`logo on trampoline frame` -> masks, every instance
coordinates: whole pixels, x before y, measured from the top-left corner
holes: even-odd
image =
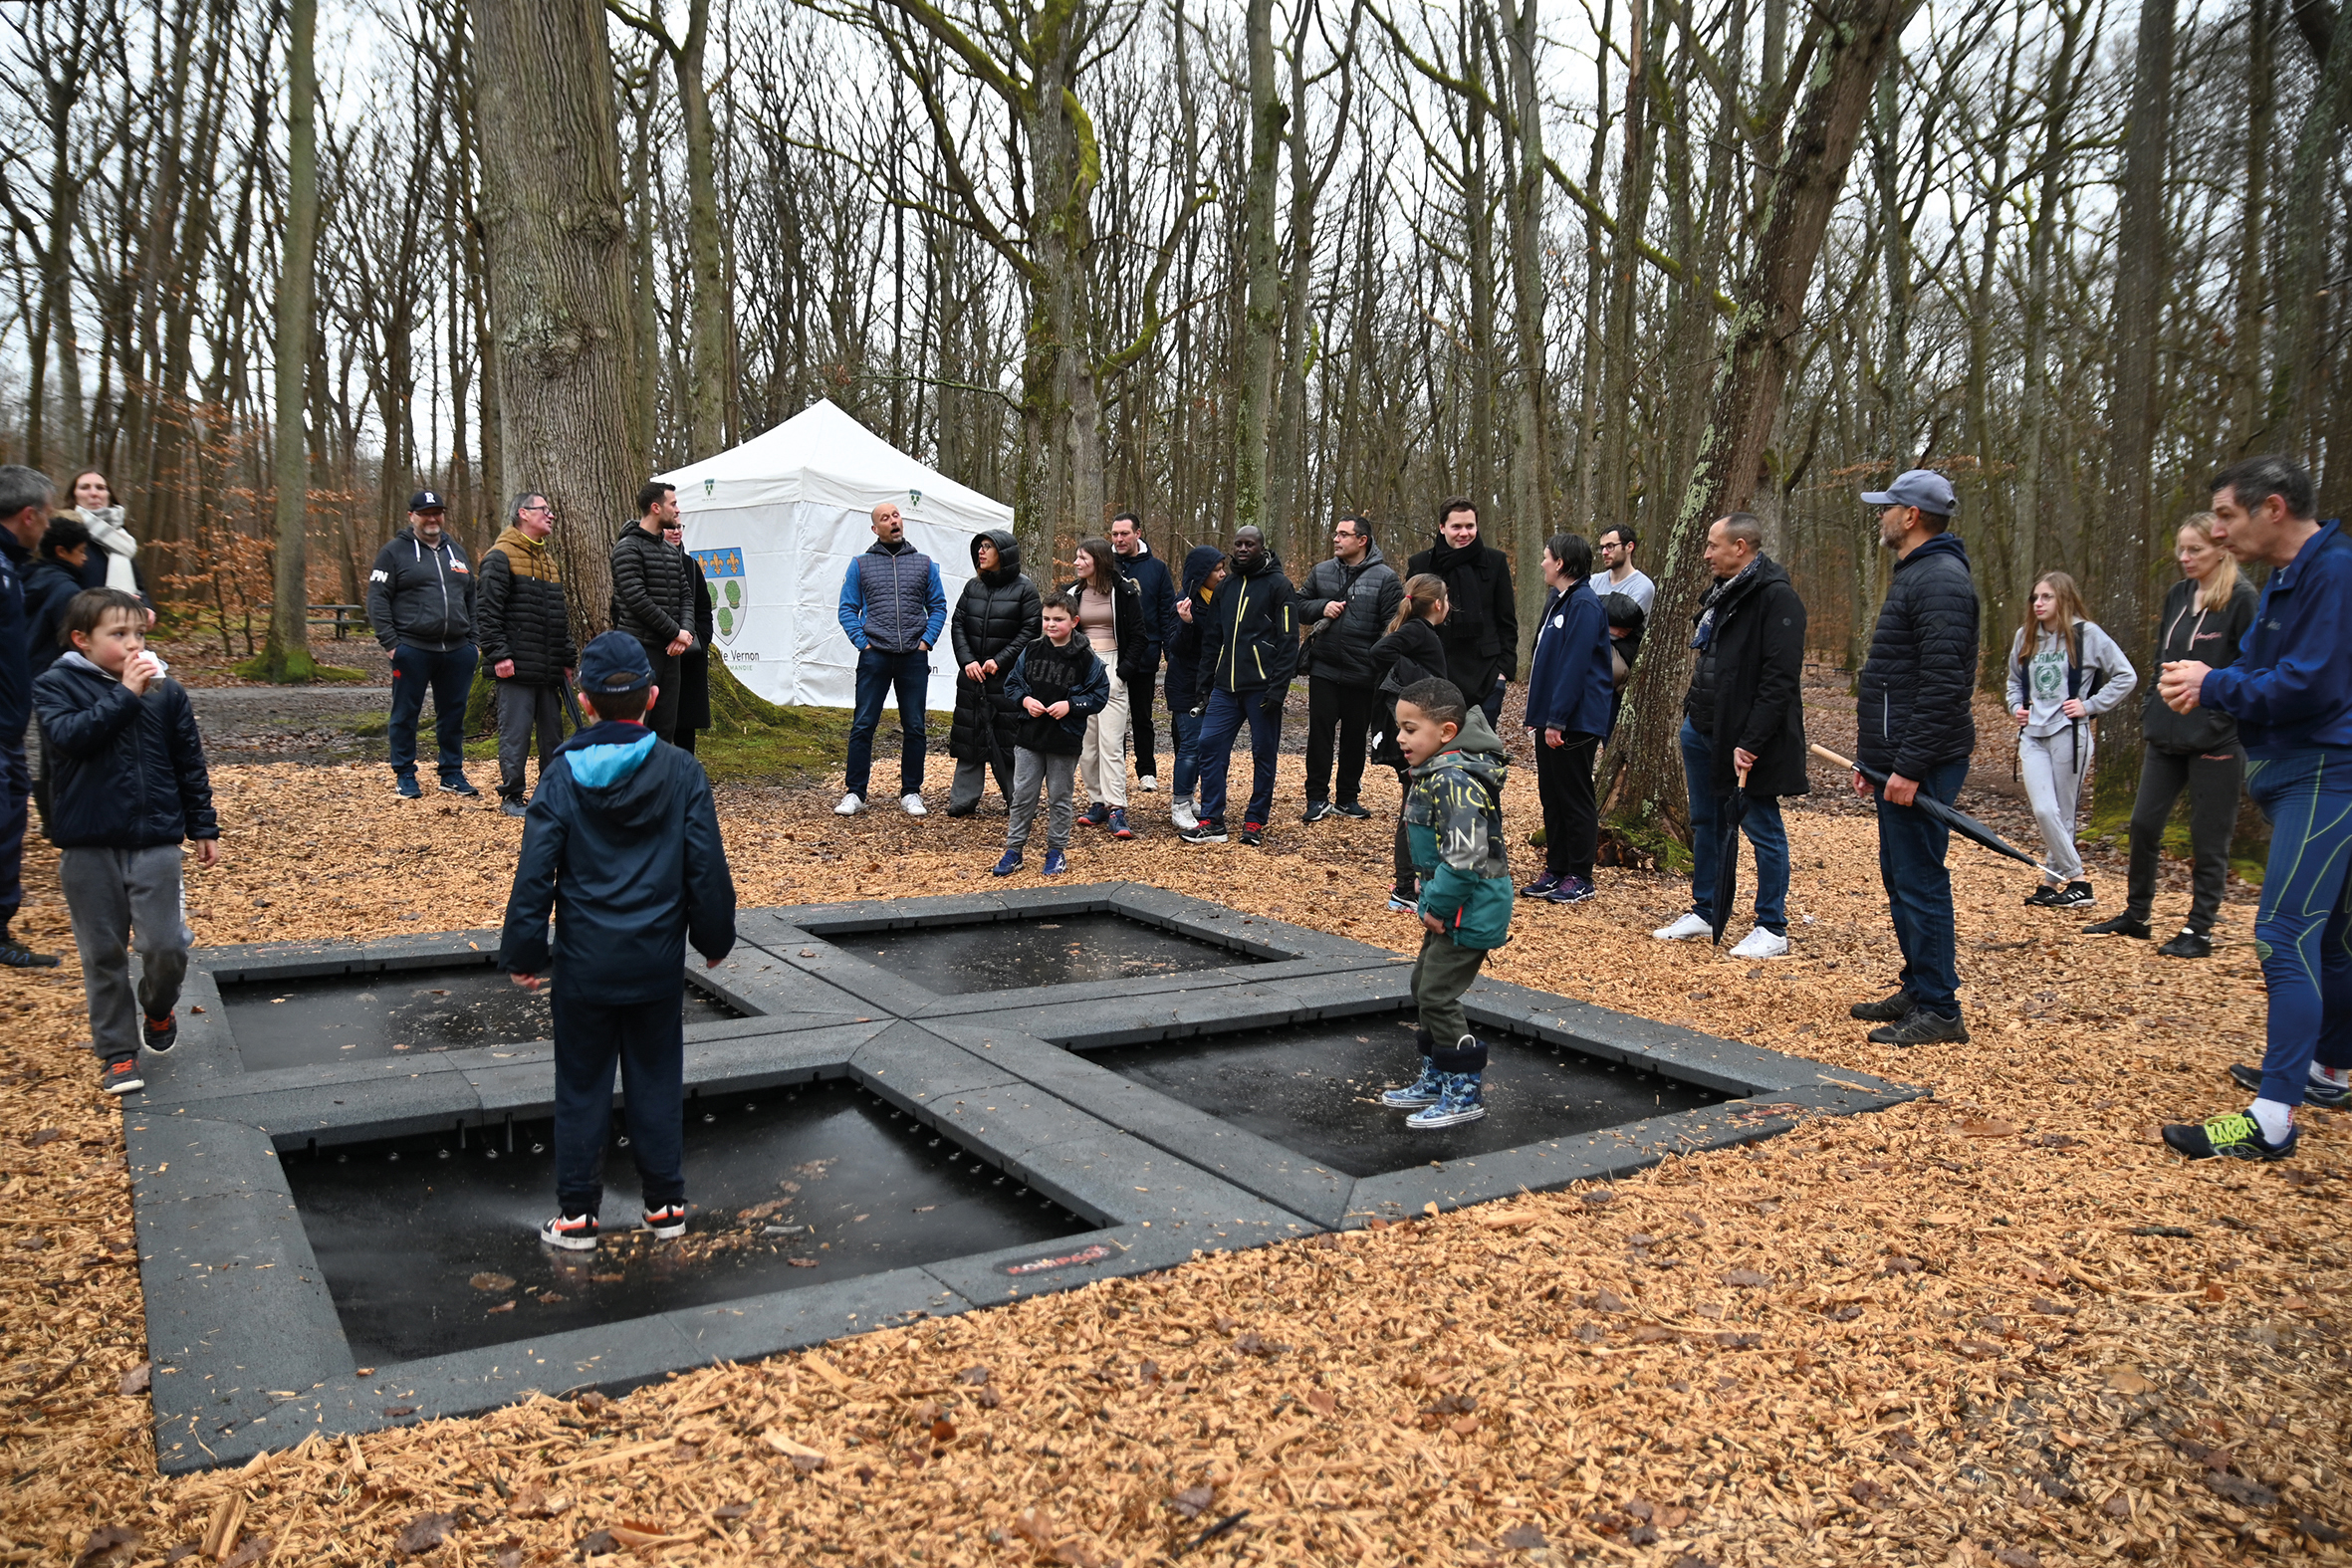
[[[1061,1267],[1094,1262],[1112,1255],[1112,1248],[1097,1242],[1067,1254],[1003,1265],[1003,1272],[1012,1276],[1025,1276],[1045,1272]]]
[[[720,644],[732,644],[743,627],[748,611],[748,605],[742,553],[740,548],[729,548],[692,551],[691,555],[701,565],[712,601],[715,638]]]

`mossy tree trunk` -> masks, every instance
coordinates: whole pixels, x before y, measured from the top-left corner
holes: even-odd
[[[308,646],[307,513],[310,446],[306,434],[306,371],[310,361],[318,208],[315,60],[316,0],[293,0],[289,8],[288,201],[282,270],[276,308],[274,475],[276,544],[272,611],[259,673],[271,682],[298,683],[313,679],[314,665]]]

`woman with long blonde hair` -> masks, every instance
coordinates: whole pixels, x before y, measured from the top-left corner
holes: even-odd
[[[2222,904],[2246,765],[2234,720],[2221,710],[2201,705],[2187,714],[2176,713],[2163,702],[2152,684],[2143,712],[2144,751],[2139,786],[2131,820],[2127,903],[2124,913],[2084,928],[2087,933],[2149,939],[2164,830],[2182,790],[2189,791],[2193,869],[2192,901],[2184,927],[2158,950],[2168,957],[2206,958],[2213,952],[2210,934]],[[2218,668],[2234,664],[2255,613],[2257,592],[2214,536],[2215,514],[2200,511],[2184,520],[2177,532],[2175,558],[2183,575],[2168,591],[2158,623],[2155,666],[2191,659]]]
[[[2058,570],[2039,577],[2008,655],[2008,706],[2019,729],[2020,769],[2055,879],[2046,878],[2024,901],[2029,907],[2078,908],[2094,902],[2074,840],[2081,786],[2094,757],[2095,719],[2120,704],[2137,685],[2137,674],[2111,637],[2086,615],[2080,591],[2070,574]]]

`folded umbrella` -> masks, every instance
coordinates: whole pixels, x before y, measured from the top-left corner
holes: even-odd
[[[1720,944],[1730,919],[1730,913],[1737,894],[1740,836],[1747,805],[1746,787],[1749,770],[1739,769],[1735,787],[1719,805],[1719,841],[1716,879],[1711,894],[1712,940]]]
[[[560,676],[560,688],[563,704],[571,723],[572,733],[576,734],[588,727],[582,710],[579,704],[571,678],[567,676]]]
[[[2066,880],[2034,857],[2010,843],[1999,833],[1971,815],[1921,792],[1915,795],[1913,805],[1953,830],[1991,850],[2035,868],[2054,881],[2062,883]],[[1824,761],[1856,774],[1882,791],[1889,779],[1883,771],[1863,767],[1818,745],[1810,745],[1807,750]]]

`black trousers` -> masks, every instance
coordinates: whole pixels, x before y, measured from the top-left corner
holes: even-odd
[[[1409,767],[1397,766],[1396,771],[1400,786],[1400,809],[1394,837],[1394,886],[1400,890],[1417,886],[1418,873],[1411,856],[1407,829],[1403,816],[1403,801],[1411,786]]]
[[[662,742],[670,742],[675,731],[683,689],[681,657],[667,652],[666,644],[648,644],[640,639],[653,673],[656,692],[655,701],[642,720]]]
[[[1337,742],[1337,800],[1344,804],[1358,801],[1366,755],[1366,736],[1377,707],[1375,690],[1311,676],[1308,682],[1309,709],[1306,760],[1306,798],[1310,803],[1331,801],[1334,734]]]
[[[1593,775],[1594,754],[1598,737],[1567,731],[1560,747],[1549,747],[1540,733],[1534,735],[1538,793],[1543,817],[1546,871],[1590,879],[1597,846],[1598,817]]]
[[[1131,731],[1129,753],[1136,779],[1157,778],[1156,741],[1152,712],[1162,653],[1157,645],[1149,647],[1143,672],[1128,687]]]
[[[2184,786],[2190,794],[2193,889],[2187,929],[2209,935],[2223,901],[2245,765],[2242,750],[2207,755],[2172,753],[2150,746],[2144,748],[2142,773],[2129,829],[2130,850],[2126,914],[2144,923],[2150,919],[2156,890],[2164,829]]]

